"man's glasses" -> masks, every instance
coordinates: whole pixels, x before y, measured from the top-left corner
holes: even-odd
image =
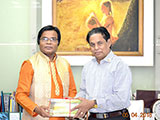
[[[58,39],[56,37],[46,38],[48,37],[44,37],[39,40],[42,40],[44,42],[48,42],[49,39],[51,42],[56,42]]]

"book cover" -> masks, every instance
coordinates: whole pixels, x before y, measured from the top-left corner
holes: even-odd
[[[9,112],[12,112],[12,95],[10,95],[9,98]]]
[[[1,95],[0,98],[0,112],[2,112],[1,101]]]
[[[77,105],[80,104],[81,101],[77,99],[50,99],[50,115],[54,117],[72,117],[76,114],[77,110],[71,112],[71,109]]]
[[[3,93],[4,95],[4,100],[5,112],[8,112],[9,111],[8,107],[9,109],[9,99],[10,93]]]
[[[18,109],[18,105],[15,99],[15,90],[10,96],[10,112],[18,112],[19,110]]]
[[[1,93],[1,102],[2,108],[2,112],[5,112],[5,108],[4,99],[4,94],[2,90]]]

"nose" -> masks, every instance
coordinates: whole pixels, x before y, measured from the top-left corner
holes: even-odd
[[[47,43],[51,43],[51,40],[49,39],[48,38]]]
[[[96,43],[95,45],[95,49],[98,49],[98,45]]]

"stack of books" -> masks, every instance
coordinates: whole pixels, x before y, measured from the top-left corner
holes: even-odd
[[[72,117],[76,114],[77,110],[71,112],[71,109],[79,104],[80,104],[81,101],[77,99],[72,99],[68,98],[70,99],[50,99],[50,115],[54,117]]]
[[[4,93],[2,90],[1,93],[1,111],[0,112],[19,112],[19,106],[16,102],[15,97],[15,91],[11,93]]]
[[[15,119],[16,117],[17,119],[15,120],[19,120],[20,118],[20,114],[18,113],[21,113],[23,109],[19,104],[18,105],[15,99],[15,93],[17,92],[13,91],[12,93],[5,93],[2,91],[1,90],[0,103],[0,120],[8,120],[12,118],[13,115]]]

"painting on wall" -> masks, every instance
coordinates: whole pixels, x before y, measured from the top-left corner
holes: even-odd
[[[86,35],[91,29],[96,27],[103,26],[108,30],[111,36],[112,45],[112,49],[115,54],[121,56],[143,56],[143,0],[78,0],[52,0],[53,8],[52,16],[53,20],[53,25],[56,25],[60,29],[62,36],[61,42],[58,50],[57,54],[64,55],[91,55],[90,48],[89,44],[86,41]]]

